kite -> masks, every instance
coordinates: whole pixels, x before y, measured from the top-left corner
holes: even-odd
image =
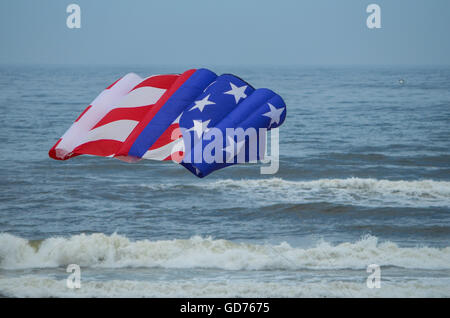
[[[284,122],[286,115],[286,106],[282,98],[271,90],[264,88],[257,89],[233,74],[223,74],[219,76],[207,69],[192,69],[180,74],[155,75],[146,78],[130,73],[119,79],[100,93],[49,151],[49,157],[58,160],[65,160],[82,154],[116,158],[128,162],[136,162],[142,159],[164,161],[171,160],[182,165],[198,177],[204,177],[214,171],[237,163],[256,162],[264,157],[267,130],[278,127]]]

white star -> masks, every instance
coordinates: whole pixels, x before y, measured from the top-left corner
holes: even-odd
[[[226,94],[233,95],[235,99],[236,103],[238,103],[241,98],[244,99],[248,96],[245,93],[245,91],[247,87],[247,85],[246,85],[239,87],[230,82],[231,90],[228,91],[223,94]]]
[[[227,153],[226,158],[228,162],[228,159],[233,157],[237,155],[241,150],[244,144],[245,144],[245,140],[243,140],[239,142],[235,142],[233,137],[229,136],[228,137],[229,145],[226,147],[222,149]],[[235,151],[235,144],[236,146],[236,154]]]
[[[201,100],[197,101],[195,101],[195,105],[190,109],[190,111],[195,109],[197,108],[202,112],[205,106],[215,104],[215,102],[209,101],[210,94],[209,94]]]
[[[209,130],[208,125],[211,120],[204,121],[200,120],[193,120],[194,126],[186,131],[195,131],[198,137],[200,138],[204,132],[208,131]]]
[[[262,114],[262,115],[270,118],[270,121],[269,128],[271,127],[273,123],[274,123],[278,124],[280,121],[280,117],[284,110],[284,107],[279,109],[273,106],[272,104],[268,103],[270,110],[269,112]]]

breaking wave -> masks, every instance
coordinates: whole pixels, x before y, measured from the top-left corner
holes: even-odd
[[[10,278],[0,279],[0,291],[4,296],[17,297],[190,297],[308,297],[448,297],[450,293],[450,285],[436,281],[427,282],[411,281],[399,283],[383,282],[380,289],[369,289],[364,282],[360,283],[338,281],[332,282],[304,283],[305,282],[287,283],[244,281],[200,282],[194,280],[188,281],[153,282],[124,280],[102,281],[82,281],[80,289],[67,289],[65,280],[60,280],[30,275],[17,278]]]
[[[349,204],[359,204],[367,206],[450,206],[450,182],[429,180],[411,181],[399,181],[381,180],[369,178],[322,179],[307,181],[291,181],[278,178],[271,178],[267,179],[243,179],[239,180],[227,179],[204,183],[188,184],[141,184],[141,186],[156,190],[161,190],[183,188],[196,190],[200,188],[209,190],[226,191],[230,194],[241,194],[247,198],[250,192],[254,200],[273,201],[276,197],[276,201],[295,203],[306,201],[310,202],[321,201],[335,202]]]
[[[38,241],[31,241],[3,232],[0,236],[0,269],[50,268],[63,266],[74,263],[84,267],[121,268],[129,267],[164,268],[209,268],[227,270],[271,270],[328,269],[364,269],[372,263],[382,266],[391,266],[420,269],[450,269],[450,247],[441,248],[423,247],[401,247],[391,242],[379,242],[375,236],[367,236],[355,242],[347,242],[335,245],[323,241],[310,248],[294,247],[285,242],[276,245],[262,244],[238,243],[222,239],[204,238],[197,236],[187,239],[161,240],[152,241],[148,240],[133,241],[119,234],[106,235],[101,233],[87,235],[83,234],[67,237],[53,237]]]

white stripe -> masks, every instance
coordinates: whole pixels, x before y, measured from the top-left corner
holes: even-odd
[[[112,109],[114,108],[114,103],[123,98],[130,90],[143,81],[144,79],[135,74],[131,73],[126,75],[120,80],[110,89],[106,89],[99,94],[91,104],[91,108],[76,122],[69,128],[61,138],[60,142],[56,148],[58,156],[63,156],[71,152],[79,145],[85,142],[86,139],[89,135],[90,130]]]
[[[138,123],[138,121],[130,120],[118,120],[99,127],[94,129],[89,132],[86,138],[83,142],[84,143],[91,141],[104,139],[115,140],[119,141],[124,142],[133,130]]]
[[[178,138],[180,139],[175,140],[170,143],[163,146],[159,148],[151,150],[149,150],[141,157],[144,159],[163,160],[165,159],[173,153],[180,151],[184,151],[184,145],[183,138]]]
[[[131,91],[119,102],[115,106],[114,108],[131,107],[137,107],[151,105],[156,103],[167,90],[154,87],[144,86],[146,87],[141,87]]]

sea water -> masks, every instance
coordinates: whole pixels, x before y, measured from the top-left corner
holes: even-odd
[[[190,68],[181,66],[1,66],[0,69],[0,240],[0,294],[9,297],[180,297],[450,297],[450,67],[299,67],[207,67],[218,73],[234,73],[258,88],[267,87],[280,94],[287,104],[287,118],[280,130],[280,170],[274,175],[261,175],[259,164],[238,165],[215,172],[204,179],[197,178],[181,166],[171,162],[143,161],[132,164],[109,158],[83,156],[60,162],[48,158],[48,151],[78,116],[101,91],[119,77],[133,71],[143,77],[153,74],[178,73]],[[67,288],[68,264],[79,264],[81,272],[81,288]],[[370,288],[368,267],[371,263],[380,267],[380,288]]]

